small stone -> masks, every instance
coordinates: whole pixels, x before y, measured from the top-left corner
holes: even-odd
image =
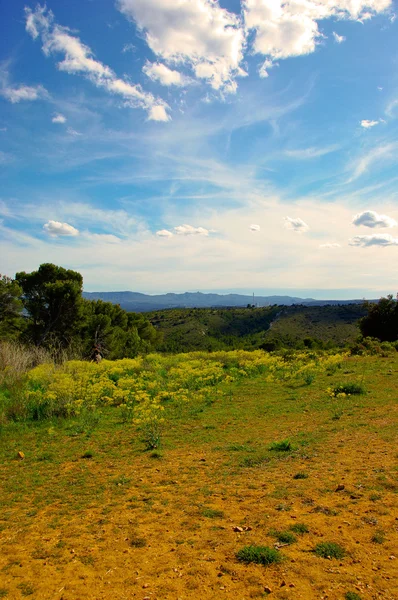
[[[199,461],[202,462],[206,462],[206,459],[204,458],[200,458]]]
[[[286,586],[286,582],[283,580],[280,585],[280,587],[285,587]]]
[[[234,528],[233,526],[233,531],[238,532],[242,532],[245,530],[242,527],[236,526]]]
[[[390,555],[389,558],[390,560],[394,560],[397,558],[393,555]]]
[[[340,484],[336,487],[335,492],[343,491],[345,488],[346,487],[342,484]]]
[[[18,450],[17,457],[19,460],[23,460],[25,457],[25,456],[24,452],[20,451],[19,452]]]
[[[142,589],[145,589],[149,587],[149,584],[145,583],[145,585],[144,583],[142,587],[144,588]]]
[[[289,586],[291,588],[295,588],[295,584],[294,583],[290,583]]]
[[[266,586],[264,589],[264,593],[269,594],[273,593],[272,592],[272,589],[270,587]]]

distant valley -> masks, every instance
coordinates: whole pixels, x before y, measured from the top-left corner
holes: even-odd
[[[304,298],[288,296],[255,296],[253,301],[253,295],[203,293],[199,292],[171,293],[156,295],[150,295],[128,291],[119,292],[83,292],[83,296],[90,300],[101,300],[119,305],[125,310],[131,312],[149,312],[155,310],[179,308],[245,307],[253,304],[257,307],[264,307],[276,305],[290,306],[295,305],[316,306],[335,305],[360,304],[364,301],[360,299],[346,300],[318,300],[311,298]]]

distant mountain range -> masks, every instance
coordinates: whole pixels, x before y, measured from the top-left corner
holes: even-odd
[[[255,296],[253,301],[253,295],[228,294],[224,295],[198,292],[194,293],[188,292],[179,294],[171,293],[156,295],[150,295],[128,291],[121,292],[84,292],[83,296],[90,300],[101,300],[119,305],[125,310],[131,312],[146,312],[163,309],[182,308],[237,307],[242,307],[253,304],[259,307],[278,305],[290,306],[296,304],[311,306],[358,304],[364,301],[359,299],[349,300],[317,300],[310,298],[305,298],[286,296]]]

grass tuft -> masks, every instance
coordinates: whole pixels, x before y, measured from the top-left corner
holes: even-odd
[[[287,439],[278,442],[274,442],[270,444],[268,449],[271,451],[284,452],[288,452],[292,450],[292,446],[291,442]]]
[[[259,546],[251,545],[244,547],[236,553],[236,557],[238,560],[247,564],[252,563],[267,565],[274,563],[280,563],[282,560],[282,555],[276,550],[272,548],[264,546]]]
[[[293,479],[297,480],[302,479],[307,479],[309,475],[303,472],[297,472],[293,477]]]
[[[343,547],[336,543],[332,542],[322,542],[315,547],[313,551],[316,555],[322,558],[328,559],[332,558],[339,559],[343,558],[347,554]]]
[[[344,595],[345,600],[362,600],[361,596],[359,595],[355,592],[346,592],[345,597]]]
[[[294,523],[289,529],[295,533],[299,535],[302,535],[306,533],[309,533],[309,529],[306,524],[302,523]]]

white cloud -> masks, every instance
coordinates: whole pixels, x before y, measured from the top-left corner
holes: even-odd
[[[333,31],[333,35],[335,42],[339,44],[343,43],[346,39],[346,37],[342,35],[340,35]]]
[[[155,54],[166,62],[186,64],[192,68],[197,78],[204,79],[215,89],[231,93],[236,91],[236,77],[246,75],[240,66],[243,56],[245,37],[240,19],[237,15],[219,7],[218,3],[211,0],[153,0],[118,0],[117,4],[121,12],[134,21],[144,33],[147,44]]]
[[[67,120],[65,116],[61,114],[57,114],[52,118],[52,122],[58,124],[64,124]]]
[[[174,230],[177,235],[182,235],[186,236],[195,235],[199,235],[208,236],[210,232],[210,231],[202,227],[195,227],[188,224],[184,224],[179,226],[174,227]]]
[[[397,226],[397,222],[392,218],[386,215],[380,214],[374,211],[365,211],[354,216],[352,223],[357,226],[361,226],[361,225],[372,228],[380,227],[385,228],[389,228]]]
[[[159,237],[163,237],[168,238],[173,237],[173,233],[168,230],[164,229],[156,232],[156,235]]]
[[[56,221],[50,220],[44,224],[43,229],[47,233],[52,237],[74,236],[78,236],[79,232],[76,228],[69,224]]]
[[[378,246],[383,247],[387,246],[398,245],[398,238],[395,238],[389,234],[374,234],[372,235],[364,235],[356,236],[350,239],[349,244],[352,246],[358,246],[365,247]]]
[[[251,224],[249,228],[251,231],[256,232],[261,230],[259,229],[261,229],[259,225],[255,224]]]
[[[35,86],[20,85],[15,87],[6,84],[5,79],[2,77],[0,92],[0,94],[10,102],[14,104],[23,101],[32,101],[47,97],[48,93],[46,89],[41,85]]]
[[[391,0],[332,0],[328,2],[317,0],[310,2],[306,0],[276,0],[272,1],[264,0],[243,0],[246,27],[254,32],[254,51],[272,59],[280,59],[313,53],[323,37],[318,28],[318,21],[330,18],[346,19],[359,21],[384,11],[392,4]],[[334,35],[335,40],[339,43],[343,41],[342,36]]]
[[[377,120],[362,120],[360,123],[362,127],[367,129],[370,128],[371,128],[379,124],[379,121]]]
[[[136,48],[133,43],[128,43],[123,46],[122,53],[133,52],[135,52]]]
[[[320,243],[319,248],[339,248],[342,246],[338,243],[326,243],[325,244],[321,244]]]
[[[67,128],[67,133],[75,137],[81,136],[83,135],[82,133],[77,131],[70,127]]]
[[[40,36],[43,44],[42,49],[47,56],[54,54],[62,54],[63,58],[57,65],[59,70],[72,74],[79,74],[84,76],[97,87],[106,89],[110,93],[121,96],[124,100],[126,105],[133,108],[141,108],[147,111],[149,120],[156,120],[165,121],[169,120],[167,113],[168,105],[162,100],[143,90],[140,86],[118,78],[111,68],[95,59],[92,50],[77,37],[72,35],[69,29],[55,23],[53,13],[39,4],[33,12],[30,8],[25,8],[26,20],[26,29],[34,39]]]
[[[153,81],[157,81],[165,86],[175,85],[180,87],[185,85],[189,82],[188,78],[184,77],[181,73],[175,70],[170,69],[165,65],[161,63],[153,63],[147,62],[142,69],[145,74]]]
[[[300,218],[296,218],[284,217],[285,225],[286,228],[301,233],[305,232],[309,230],[309,226]]]

